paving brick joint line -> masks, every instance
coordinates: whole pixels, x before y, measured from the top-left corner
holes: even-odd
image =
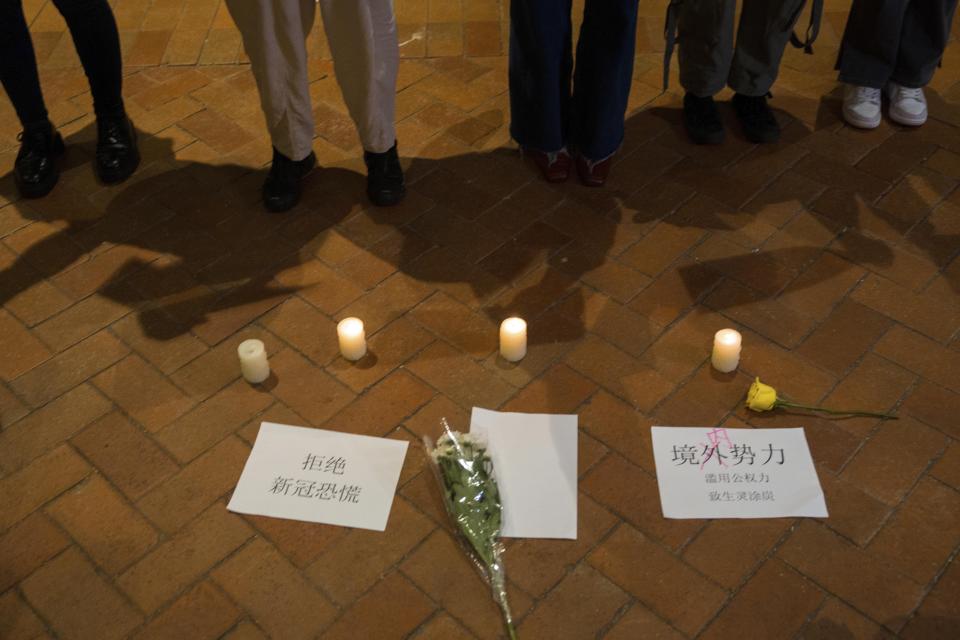
[[[0,638],[502,638],[499,611],[454,540],[419,443],[445,417],[465,428],[471,407],[579,414],[579,540],[509,540],[505,557],[511,602],[522,638],[955,638],[960,636],[960,107],[960,50],[952,43],[928,91],[931,119],[916,131],[885,123],[869,133],[843,127],[833,65],[850,0],[829,2],[815,56],[787,51],[772,103],[784,128],[781,144],[761,148],[744,141],[727,106],[728,142],[712,149],[690,145],[679,122],[679,91],[660,92],[663,0],[642,0],[626,137],[605,189],[545,184],[521,161],[510,138],[506,68],[509,2],[499,0],[395,0],[401,55],[397,100],[398,137],[410,193],[400,208],[377,210],[366,202],[360,148],[340,95],[321,25],[310,36],[311,92],[318,120],[314,148],[321,168],[309,176],[301,205],[279,217],[260,210],[258,190],[271,155],[258,97],[238,35],[221,0],[128,0],[114,4],[125,61],[124,99],[140,134],[143,163],[131,181],[111,189],[97,184],[90,168],[95,132],[90,95],[65,26],[51,2],[25,0],[48,108],[69,146],[60,182],[48,198],[18,200],[11,174],[20,129],[9,101],[0,104]],[[687,521],[662,518],[649,439],[652,424],[805,428],[831,515],[825,520]],[[224,509],[262,421],[335,429],[410,441],[386,534],[235,514]],[[801,402],[895,410],[897,422],[746,412],[742,395],[757,374]],[[235,346],[251,336],[264,340],[275,376],[257,388],[240,380]],[[497,359],[497,325],[514,313],[529,321],[529,355],[515,366]],[[709,367],[711,336],[725,326],[743,332],[743,360],[735,374],[718,374]],[[365,319],[371,356],[354,365],[339,358],[334,324],[348,315]]]

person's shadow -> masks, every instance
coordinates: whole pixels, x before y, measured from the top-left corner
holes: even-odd
[[[703,281],[703,268],[737,279],[743,273],[755,295],[750,300],[769,299],[813,287],[859,265],[882,272],[896,261],[895,250],[906,248],[909,253],[925,255],[931,265],[929,278],[939,270],[953,291],[960,291],[960,273],[942,270],[960,251],[960,234],[940,231],[929,214],[940,202],[932,202],[922,179],[912,182],[899,179],[921,165],[916,159],[909,168],[898,168],[896,163],[928,151],[937,134],[904,128],[891,134],[866,160],[872,171],[863,171],[838,152],[843,140],[831,132],[842,125],[842,105],[837,91],[816,102],[805,99],[798,111],[813,115],[805,122],[781,111],[777,115],[785,130],[780,144],[755,146],[745,141],[730,110],[723,106],[729,141],[721,148],[696,147],[685,140],[679,108],[655,107],[645,112],[647,118],[658,118],[670,131],[657,139],[682,151],[665,175],[668,180],[695,188],[697,184],[706,185],[706,202],[691,202],[660,219],[666,225],[751,234],[749,227],[760,207],[782,208],[785,222],[798,211],[805,210],[813,224],[802,232],[832,239],[826,246],[812,242],[781,242],[779,246],[726,251],[724,255],[700,259],[678,270],[691,292]],[[875,158],[887,149],[905,154],[882,169]],[[828,252],[841,260],[830,261],[830,268],[803,270]],[[875,134],[850,130],[850,158],[861,149],[856,138]],[[738,299],[723,300],[712,297],[711,306],[720,310],[746,302]],[[639,223],[651,223],[651,216],[642,212],[633,218]],[[927,128],[949,127],[932,119]],[[931,92],[931,101],[941,105],[940,97]],[[802,275],[784,285],[791,275]]]
[[[568,319],[579,318],[582,305],[579,277],[604,263],[616,227],[608,217],[618,201],[615,193],[590,193],[588,215],[600,221],[586,239],[574,237],[577,230],[567,225],[567,233],[543,221],[567,197],[584,197],[585,188],[569,185],[556,190],[541,183],[507,150],[471,153],[438,160],[414,158],[406,169],[411,193],[401,206],[380,209],[370,205],[365,196],[365,175],[346,168],[318,168],[306,179],[302,200],[292,211],[281,214],[267,213],[259,203],[263,171],[231,164],[219,165],[178,161],[170,140],[140,134],[144,163],[127,183],[88,195],[61,184],[45,199],[18,202],[19,212],[49,227],[39,240],[26,247],[0,274],[0,304],[5,304],[46,278],[55,280],[93,260],[120,262],[105,279],[97,268],[90,291],[136,310],[145,335],[167,341],[192,330],[213,344],[230,333],[204,332],[203,326],[212,315],[247,305],[266,311],[315,281],[297,271],[318,257],[331,269],[357,272],[360,288],[371,289],[395,269],[420,282],[431,283],[496,322],[513,313],[534,318],[564,298]],[[82,171],[93,152],[90,126],[69,138],[65,168]],[[531,335],[531,343],[570,341],[582,336],[585,328],[574,321]],[[350,271],[350,258],[360,254],[389,266],[382,272]],[[4,197],[15,199],[10,179],[0,181]],[[109,261],[105,255],[122,247],[126,259]],[[495,191],[486,187],[492,179],[498,184]]]
[[[819,131],[836,125],[838,105],[828,99],[820,101],[813,126],[788,117],[782,144],[752,148],[731,126],[732,138],[720,149],[696,148],[685,141],[676,107],[641,110],[627,120],[627,139],[606,189],[587,189],[572,183],[558,187],[543,183],[508,149],[461,154],[436,160],[423,152],[406,167],[412,193],[400,207],[381,209],[370,206],[364,195],[365,176],[345,168],[320,168],[307,179],[302,202],[291,212],[275,215],[262,210],[258,196],[264,173],[247,167],[178,161],[168,139],[141,135],[145,163],[128,183],[87,196],[58,186],[48,198],[22,203],[21,210],[51,227],[40,239],[26,247],[0,275],[0,305],[42,281],[81,267],[83,261],[103,259],[105,253],[123,246],[129,255],[90,290],[134,309],[147,336],[167,340],[202,326],[211,315],[252,304],[264,312],[311,283],[309,275],[285,277],[318,257],[335,270],[352,254],[363,254],[388,266],[420,282],[432,284],[496,322],[513,313],[534,319],[562,301],[566,322],[530,335],[532,343],[576,340],[585,334],[583,276],[604,266],[624,226],[661,224],[734,232],[751,224],[751,214],[738,209],[782,162],[792,163],[778,172],[817,172],[810,160],[789,155]],[[859,232],[858,208],[876,200],[879,194],[854,186],[815,192],[811,207],[828,196],[841,201],[830,208],[842,228],[831,250],[851,260],[842,264],[888,265],[894,256],[886,241]],[[700,286],[704,267],[722,274],[761,273],[772,264],[807,265],[823,252],[823,246],[796,246],[736,252],[678,268],[691,292]],[[926,238],[931,257],[941,264],[957,250],[957,235],[940,235],[925,217],[918,221],[875,207],[872,212],[887,221],[894,233]],[[692,193],[713,184],[703,205],[658,209],[647,192],[664,182],[685,183]],[[68,167],[88,162],[93,147],[89,127],[70,137],[81,141],[67,155]],[[806,288],[838,274],[836,265],[790,285]],[[760,283],[759,297],[776,297],[783,289]],[[231,334],[229,328],[202,336],[212,344]],[[361,272],[363,289],[375,287],[379,276]]]

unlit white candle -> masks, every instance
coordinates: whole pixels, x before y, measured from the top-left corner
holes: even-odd
[[[270,369],[264,343],[256,339],[250,339],[242,342],[238,347],[238,353],[240,361],[242,374],[245,380],[252,384],[259,384],[266,380],[270,374]]]
[[[522,359],[526,355],[527,347],[527,324],[522,318],[512,317],[502,321],[500,328],[500,353],[503,358],[511,362],[516,362]]]
[[[344,358],[353,361],[357,361],[364,357],[367,351],[364,326],[361,320],[355,317],[351,317],[343,320],[338,323],[337,328],[340,350]]]
[[[740,333],[732,329],[725,329],[718,331],[715,335],[712,356],[712,365],[718,371],[726,373],[734,371],[738,366],[740,358],[742,337]]]

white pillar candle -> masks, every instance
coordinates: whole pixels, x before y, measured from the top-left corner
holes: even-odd
[[[337,330],[339,341],[339,345],[341,353],[346,360],[357,361],[364,357],[367,351],[364,326],[361,320],[354,317],[350,317],[339,322],[337,326]]]
[[[522,318],[512,317],[502,321],[500,328],[500,354],[506,360],[512,362],[516,362],[522,359],[526,355],[527,347],[527,324]]]
[[[266,380],[270,374],[270,369],[264,344],[262,341],[255,339],[250,339],[242,342],[238,347],[238,353],[240,361],[242,374],[245,380],[252,384],[259,384]]]
[[[738,366],[740,358],[742,337],[740,333],[732,329],[725,329],[718,331],[715,335],[712,356],[712,365],[716,370],[726,373],[734,371]]]

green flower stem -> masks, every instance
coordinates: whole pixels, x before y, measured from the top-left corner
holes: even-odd
[[[503,614],[507,631],[508,631],[510,640],[519,640],[512,621],[512,617],[506,600],[500,600],[499,604],[500,604]]]
[[[505,625],[511,640],[517,640],[517,637],[513,622],[512,614],[507,600],[505,579],[501,565],[497,564],[496,566],[487,566],[491,576],[491,586],[493,587],[495,598],[501,609]]]
[[[781,406],[796,408],[837,415],[872,417],[888,420],[889,419],[899,419],[895,415],[888,413],[879,413],[859,411],[842,411],[807,405],[792,402],[777,398],[776,405]]]

